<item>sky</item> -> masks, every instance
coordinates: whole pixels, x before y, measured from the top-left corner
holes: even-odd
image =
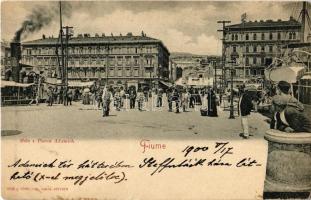
[[[247,13],[247,21],[262,20],[266,20],[270,19],[275,20],[281,19],[288,20],[291,15],[297,18],[302,6],[302,2],[271,2],[267,1],[255,2],[246,1],[242,2],[200,1],[193,2],[185,1],[174,2],[170,1],[135,1],[119,2],[113,1],[109,2],[105,1],[77,1],[71,2],[67,1],[62,3],[63,13],[63,25],[74,26],[74,36],[80,33],[101,34],[111,35],[112,32],[115,35],[124,35],[131,31],[134,35],[140,35],[142,31],[148,36],[162,40],[168,48],[170,52],[185,52],[204,55],[221,55],[221,33],[216,30],[221,29],[221,25],[216,22],[220,20],[230,20],[232,24],[240,23],[242,13]],[[7,41],[11,41],[14,37],[16,31],[21,28],[23,22],[31,17],[36,13],[40,13],[39,19],[46,17],[50,18],[38,28],[34,29],[29,33],[25,32],[22,36],[22,41],[27,41],[41,38],[42,35],[58,37],[59,25],[58,1],[38,1],[10,2],[6,1],[1,3],[1,38]]]

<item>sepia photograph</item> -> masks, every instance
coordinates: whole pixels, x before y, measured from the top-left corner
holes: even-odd
[[[2,198],[7,199],[199,199],[311,199],[311,3],[306,1],[1,1],[1,183]]]

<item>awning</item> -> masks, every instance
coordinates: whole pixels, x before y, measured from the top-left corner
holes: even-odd
[[[309,75],[305,75],[300,79],[305,80],[311,80],[311,75],[307,74]]]
[[[94,83],[94,81],[85,82],[75,81],[68,81],[68,86],[71,87],[89,87],[93,85]],[[50,81],[45,81],[45,84],[59,86],[66,86],[64,85],[60,82],[60,80],[55,81],[49,80]]]
[[[161,81],[159,82],[168,87],[174,86],[171,84],[171,83],[163,81]]]
[[[175,85],[177,85],[184,86],[182,78],[179,78],[179,79],[175,81]]]
[[[300,63],[292,63],[292,64],[288,66],[284,66],[277,68],[273,68],[265,70],[265,75],[266,79],[272,81],[277,82],[282,81],[286,81],[289,83],[293,83],[297,82],[298,79],[302,77],[305,71],[305,65],[304,65]]]
[[[94,81],[85,82],[81,82],[69,81],[68,84],[69,87],[89,87],[94,84]]]
[[[204,78],[206,79],[202,78],[197,79],[199,80],[195,79],[190,79],[188,80],[186,85],[191,86],[198,86],[202,87],[209,86],[213,85],[213,80],[215,79],[211,78],[208,79]]]
[[[23,83],[19,83],[12,81],[6,81],[2,80],[1,83],[1,88],[8,87],[28,87],[34,84],[34,83],[25,84]]]

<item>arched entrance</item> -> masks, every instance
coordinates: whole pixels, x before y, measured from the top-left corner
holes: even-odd
[[[7,69],[5,72],[5,80],[7,81],[11,81],[13,79],[12,74],[12,70],[11,69]]]

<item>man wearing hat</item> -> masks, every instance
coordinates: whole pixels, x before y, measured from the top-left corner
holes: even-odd
[[[47,97],[48,102],[48,106],[52,106],[53,104],[53,90],[52,86],[49,86],[47,90],[47,94],[48,98]]]
[[[249,91],[250,88],[243,86],[241,89],[241,94],[239,102],[239,108],[241,119],[241,121],[243,132],[240,136],[244,139],[248,139],[250,135],[249,133],[248,116],[250,114],[253,107],[252,99],[251,96],[248,91]]]
[[[290,88],[290,84],[285,81],[280,81],[277,86],[277,95],[274,96],[272,100],[272,105],[273,117],[271,121],[270,128],[279,130],[287,132],[311,132],[311,123],[309,117],[305,115],[304,110],[303,104],[301,103],[294,97],[289,94]]]

